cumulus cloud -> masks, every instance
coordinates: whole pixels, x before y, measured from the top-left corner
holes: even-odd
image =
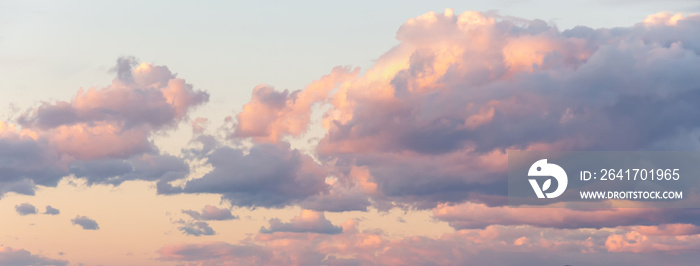
[[[23,204],[16,205],[15,208],[16,212],[21,215],[23,216],[26,215],[36,214],[38,212],[37,211],[36,207],[31,204],[27,203],[21,203]]]
[[[118,184],[126,180],[136,179],[155,180],[159,179],[170,180],[184,177],[190,170],[181,158],[162,154],[151,140],[153,134],[173,129],[181,122],[185,120],[190,110],[207,102],[210,95],[204,91],[196,90],[183,79],[177,77],[165,66],[158,66],[147,63],[138,63],[134,58],[119,58],[115,69],[117,76],[110,85],[102,88],[81,89],[70,101],[43,102],[37,107],[28,110],[12,121],[0,121],[0,167],[6,169],[0,182],[0,195],[10,192],[32,195],[36,185],[55,186],[62,177],[72,174],[87,179],[89,184],[96,183]]]
[[[88,217],[79,215],[70,221],[75,225],[80,225],[83,229],[88,230],[98,230],[99,228],[98,223],[94,220]]]
[[[207,102],[209,95],[203,91],[196,91],[182,79],[175,77],[166,66],[157,66],[147,63],[138,64],[132,59],[121,58],[118,62],[118,76],[110,86],[102,88],[81,89],[71,101],[46,102],[37,108],[28,111],[17,119],[23,127],[44,131],[49,143],[59,152],[67,154],[79,159],[111,158],[109,157],[126,158],[154,149],[153,144],[147,139],[153,131],[174,126],[186,116],[189,109]]]
[[[342,233],[343,227],[333,225],[322,213],[309,210],[302,210],[301,214],[293,218],[287,223],[281,222],[280,219],[274,218],[269,221],[270,224],[268,228],[262,227],[259,232],[268,234],[276,232],[307,233],[332,234],[337,234]]]
[[[44,214],[51,215],[56,215],[60,214],[60,210],[52,207],[53,206],[47,205],[46,208],[46,212],[45,210]]]
[[[700,99],[699,76],[695,74],[700,67],[700,40],[695,33],[700,26],[700,16],[657,14],[631,27],[594,29],[582,26],[563,31],[541,20],[528,20],[470,11],[459,14],[449,10],[443,13],[430,12],[406,22],[399,29],[396,37],[400,43],[378,59],[375,65],[362,74],[345,75],[335,83],[327,82],[322,90],[315,87],[292,92],[275,90],[267,86],[256,87],[253,98],[237,116],[237,124],[230,136],[237,138],[251,138],[257,142],[279,142],[282,136],[300,136],[307,128],[305,115],[313,104],[324,104],[323,124],[325,135],[315,148],[320,160],[339,170],[339,193],[326,198],[352,198],[359,202],[363,195],[369,196],[375,207],[409,206],[424,209],[432,208],[441,203],[475,202],[495,206],[506,204],[506,150],[628,150],[693,149],[700,147],[697,136],[700,126],[695,119],[700,113],[695,103]],[[352,190],[362,181],[349,178],[349,171],[353,166],[367,169],[376,188],[375,192]],[[309,199],[307,205],[320,209],[338,209],[338,205],[325,207]],[[331,80],[341,74],[337,69],[323,79]],[[320,97],[302,101],[296,99],[306,94]],[[362,204],[352,204],[349,209],[362,209]]]
[[[201,220],[205,221],[216,220],[220,221],[223,220],[227,220],[238,219],[238,216],[234,216],[229,209],[220,208],[210,205],[206,205],[201,211],[189,210],[183,210],[181,211],[196,220]]]
[[[251,101],[236,115],[233,129],[227,135],[235,141],[251,139],[256,147],[271,143],[284,143],[284,138],[302,136],[308,128],[308,114],[314,105],[322,105],[324,134],[314,151],[327,173],[324,188],[284,202],[309,208],[287,223],[271,218],[269,227],[262,227],[254,242],[165,246],[160,252],[162,260],[219,263],[230,260],[241,250],[254,249],[244,260],[272,264],[353,264],[357,265],[448,264],[512,265],[517,264],[587,264],[592,253],[600,263],[612,265],[663,264],[694,265],[700,242],[696,210],[608,209],[593,210],[508,208],[506,204],[507,150],[683,150],[700,148],[698,115],[700,54],[700,16],[656,14],[631,27],[594,29],[582,26],[563,31],[541,20],[529,20],[468,11],[458,15],[448,9],[443,13],[431,12],[405,22],[397,32],[398,45],[379,58],[367,72],[345,75],[336,68],[323,86],[294,91],[281,91],[265,85],[255,87]],[[337,228],[318,211],[365,210],[370,205],[381,210],[396,207],[433,209],[433,216],[457,230],[437,237],[415,236],[388,238],[379,231],[359,231],[357,221],[350,220]],[[230,193],[230,179],[209,177],[206,188],[189,192]],[[175,192],[188,191],[189,182],[183,189],[171,188]],[[630,257],[629,253],[653,253]],[[247,204],[255,207],[276,204]]]
[[[19,118],[20,124],[34,128],[51,129],[74,125],[99,122],[106,126],[114,126],[120,129],[128,129],[136,128],[140,131],[172,126],[187,115],[187,111],[192,107],[208,102],[209,95],[203,91],[196,91],[182,79],[178,78],[165,66],[157,66],[147,63],[138,64],[133,58],[120,58],[117,62],[117,77],[111,85],[102,89],[92,88],[85,90],[81,89],[70,102],[60,101],[53,103],[46,102],[37,108],[26,113]],[[110,153],[106,142],[99,146],[102,151],[81,150],[74,155],[80,157],[87,157]],[[109,136],[108,128],[99,128],[100,125],[84,125],[83,129],[93,129],[105,135],[96,134],[90,137]],[[92,142],[100,139],[80,139],[83,142]]]
[[[43,256],[32,254],[28,251],[23,249],[15,249],[8,247],[4,246],[0,246],[0,264],[3,265],[13,266],[36,265],[47,265],[57,266],[68,265],[68,262],[63,260],[58,260],[47,258]]]

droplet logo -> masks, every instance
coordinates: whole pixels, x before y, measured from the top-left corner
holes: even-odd
[[[555,198],[563,194],[568,184],[568,178],[563,168],[555,164],[547,163],[547,159],[541,159],[534,163],[530,168],[528,172],[528,176],[548,176],[553,177],[557,180],[558,186],[553,192],[543,193],[550,188],[552,179],[547,179],[541,186],[538,184],[536,179],[528,179],[538,198]]]

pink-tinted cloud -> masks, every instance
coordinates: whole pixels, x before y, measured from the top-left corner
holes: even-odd
[[[695,225],[691,224],[663,224],[658,226],[640,226],[630,227],[631,230],[637,231],[645,235],[655,235],[674,236],[695,235],[700,234],[700,226]]]
[[[502,206],[496,207],[490,207],[484,204],[465,203],[457,205],[439,204],[433,211],[434,218],[447,222],[456,229],[464,229],[483,228],[493,225],[528,225],[538,227],[563,228],[573,229],[578,228],[598,228],[637,225],[658,225],[679,222],[687,222],[698,223],[697,218],[700,214],[695,210],[690,210],[638,208],[627,208],[589,209],[576,210],[559,207],[523,208]],[[656,230],[672,231],[693,233],[696,227],[692,226],[678,228],[679,225],[665,225],[664,227],[648,226],[634,227],[648,234]]]
[[[312,83],[303,90],[289,91],[276,91],[271,87],[260,85],[253,90],[252,101],[243,106],[243,111],[237,115],[237,122],[232,137],[250,137],[259,142],[276,142],[285,136],[298,136],[306,131],[309,125],[312,106],[326,100],[330,92],[348,80],[355,78],[360,69],[351,70],[347,68],[335,67],[331,73]]]
[[[189,110],[208,101],[209,95],[203,91],[196,91],[182,79],[176,77],[164,66],[155,66],[148,63],[139,64],[133,59],[121,57],[118,61],[117,77],[110,86],[99,88],[81,89],[71,101],[46,102],[20,116],[18,120],[23,127],[38,130],[46,137],[51,145],[59,152],[80,159],[113,158],[123,158],[154,149],[148,139],[153,132],[165,128],[172,128],[185,118]]]
[[[700,95],[695,85],[700,81],[693,73],[700,67],[699,40],[690,33],[700,27],[700,16],[674,17],[675,22],[650,25],[643,23],[627,28],[609,29],[593,29],[582,26],[563,32],[541,20],[523,20],[471,12],[458,15],[447,12],[442,14],[429,13],[408,21],[398,31],[397,38],[401,43],[378,59],[375,66],[337,90],[329,99],[330,109],[323,118],[327,133],[316,148],[323,158],[334,161],[339,168],[358,166],[367,168],[377,185],[375,202],[389,201],[427,208],[441,202],[477,201],[495,205],[505,204],[505,169],[492,166],[505,166],[505,149],[531,149],[585,150],[684,149],[700,146],[689,134],[699,127],[693,117],[700,115],[693,103]],[[655,112],[663,107],[666,112]]]
[[[251,99],[235,117],[227,120],[235,125],[227,136],[235,140],[252,139],[254,143],[282,143],[285,136],[297,137],[307,131],[313,107],[319,105],[325,110],[322,122],[325,134],[315,148],[320,164],[331,179],[317,185],[324,188],[299,194],[292,200],[277,200],[276,206],[293,204],[319,211],[365,210],[371,205],[383,210],[398,206],[427,209],[442,203],[483,203],[489,206],[506,205],[507,149],[581,150],[687,149],[700,146],[693,134],[700,126],[695,119],[700,113],[695,103],[700,99],[700,76],[694,74],[700,66],[700,39],[694,34],[700,26],[700,16],[671,16],[660,13],[630,28],[594,29],[582,26],[563,31],[541,20],[528,20],[470,11],[459,14],[447,9],[444,13],[430,12],[403,23],[397,33],[398,45],[385,53],[364,73],[339,67],[301,91],[279,91],[264,85],[255,88]],[[271,185],[268,189],[248,189],[251,193],[229,189],[222,178],[192,180],[183,191],[161,186],[163,193],[188,192],[221,194],[239,206],[253,206],[251,198],[263,192],[280,190]],[[264,207],[273,203],[253,200]],[[203,145],[213,150],[216,145]]]
[[[388,237],[378,230],[358,231],[358,221],[350,220],[343,224],[343,233],[334,235],[309,233],[292,233],[278,232],[270,234],[259,234],[252,240],[247,240],[239,244],[211,243],[180,245],[167,245],[159,251],[161,260],[183,261],[233,265],[253,261],[263,261],[268,264],[303,265],[313,264],[334,265],[452,265],[457,264],[500,265],[584,264],[591,261],[591,256],[595,256],[597,262],[609,265],[628,265],[658,263],[670,263],[676,265],[693,265],[691,258],[700,244],[695,241],[699,235],[690,235],[683,239],[666,236],[654,238],[662,241],[655,244],[644,239],[650,237],[631,230],[621,228],[595,229],[542,229],[526,226],[490,226],[483,229],[462,230],[437,237],[411,236],[395,238]],[[630,246],[645,246],[645,252],[653,252],[654,256],[628,256],[625,252],[636,252],[635,248],[631,250],[615,249],[619,246]],[[624,244],[617,239],[620,235],[625,237]],[[255,250],[247,254],[241,254],[241,250]],[[642,242],[635,242],[635,238]]]
[[[202,134],[206,129],[209,123],[209,121],[207,118],[199,117],[197,118],[195,118],[192,124],[192,129],[194,134]]]
[[[629,232],[610,235],[605,242],[605,246],[609,252],[640,253],[667,253],[671,254],[686,253],[697,253],[700,246],[700,234],[674,236],[664,235],[646,235],[637,231],[629,231]]]
[[[147,63],[138,64],[134,58],[120,58],[115,69],[117,76],[109,87],[82,89],[69,101],[43,102],[40,106],[30,109],[19,116],[16,120],[17,125],[11,122],[0,122],[0,156],[9,160],[1,160],[5,175],[0,183],[0,195],[10,191],[25,194],[33,194],[35,185],[55,186],[61,178],[70,174],[86,178],[89,184],[96,183],[118,184],[126,180],[135,179],[155,180],[160,179],[170,180],[184,177],[190,169],[181,158],[161,154],[150,139],[157,132],[173,129],[181,122],[187,119],[187,115],[190,110],[207,102],[209,95],[203,91],[194,89],[182,79],[178,78],[165,66],[157,66]]]

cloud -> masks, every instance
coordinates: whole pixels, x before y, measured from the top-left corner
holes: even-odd
[[[327,193],[320,193],[322,194],[312,196],[300,203],[301,208],[317,211],[341,212],[350,211],[366,211],[371,204],[369,195],[365,194],[365,191],[359,189],[355,186],[349,188],[339,184],[333,184]]]
[[[0,246],[0,264],[4,265],[13,266],[36,265],[50,265],[57,266],[68,265],[68,261],[51,259],[40,255],[32,254],[28,251],[23,249],[15,249],[5,246]]]
[[[207,118],[199,117],[197,119],[196,117],[192,123],[192,129],[194,134],[203,134],[206,129],[209,123],[209,121]]]
[[[80,225],[83,229],[88,230],[99,230],[99,227],[96,221],[88,217],[84,216],[79,216],[79,215],[70,221],[75,225]]]
[[[160,255],[159,260],[168,261],[200,261],[215,264],[220,262],[224,262],[245,265],[258,265],[267,263],[270,255],[264,248],[250,245],[234,245],[222,242],[206,242],[201,244],[178,244],[165,246],[158,251]]]
[[[690,235],[686,235],[681,237],[673,236],[646,235],[640,232],[634,231],[628,231],[630,232],[612,234],[606,239],[605,246],[609,252],[634,253],[683,253],[696,252],[698,245],[700,245],[700,235],[696,234]]]
[[[638,226],[630,227],[630,230],[637,231],[645,235],[658,235],[673,236],[692,235],[696,235],[700,234],[700,227],[696,225],[690,224],[664,224],[657,226]]]
[[[215,220],[219,221],[223,220],[227,220],[238,219],[238,216],[234,216],[229,209],[218,208],[214,206],[210,205],[206,205],[200,212],[193,210],[182,210],[182,212],[192,217],[193,219],[206,221]]]
[[[61,157],[58,153],[51,151],[47,142],[38,139],[37,133],[29,129],[19,129],[16,125],[2,121],[0,121],[0,166],[3,170],[3,177],[0,181],[0,197],[9,192],[14,192],[27,195],[34,195],[35,185],[55,186],[60,178],[69,173],[63,164],[60,161]]]
[[[53,206],[47,205],[46,208],[46,212],[45,210],[44,214],[51,215],[56,215],[60,214],[60,210],[52,207]]]
[[[250,102],[236,116],[228,136],[233,142],[251,140],[254,145],[249,155],[235,149],[218,147],[211,150],[234,150],[228,158],[250,157],[249,166],[271,161],[251,156],[256,148],[285,142],[285,137],[300,137],[307,131],[312,106],[320,105],[324,134],[313,151],[319,167],[324,167],[325,187],[292,199],[283,196],[282,204],[240,204],[254,195],[264,195],[275,186],[267,184],[265,190],[255,186],[246,197],[226,195],[235,187],[252,187],[232,170],[213,163],[214,169],[227,169],[229,179],[220,173],[167,191],[194,193],[218,193],[238,206],[278,206],[299,205],[309,209],[286,223],[274,218],[254,239],[235,244],[217,243],[165,246],[160,259],[217,264],[236,257],[240,250],[255,249],[254,255],[243,257],[249,262],[272,264],[353,264],[357,265],[450,264],[502,265],[587,264],[594,255],[597,262],[608,265],[665,264],[694,265],[699,241],[697,211],[687,210],[630,208],[586,210],[506,208],[507,150],[692,150],[700,148],[698,116],[700,112],[695,103],[699,101],[700,38],[695,33],[700,27],[700,16],[656,14],[631,27],[594,29],[582,26],[563,31],[541,20],[529,20],[468,11],[456,16],[451,9],[440,14],[431,12],[405,22],[396,33],[399,44],[380,57],[371,69],[335,80],[337,69],[323,79],[334,80],[318,87],[294,91],[278,90],[264,84],[255,88]],[[432,209],[435,218],[452,226],[457,231],[434,237],[419,236],[387,237],[379,231],[360,231],[356,221],[350,220],[338,228],[317,211],[365,210],[370,206],[383,210],[398,207],[410,209]],[[207,184],[201,189],[194,189],[197,182]]]
[[[218,208],[211,205],[206,205],[201,211],[189,210],[182,210],[182,213],[189,215],[193,220],[186,221],[184,220],[179,220],[174,223],[183,225],[178,227],[178,229],[187,235],[199,236],[204,235],[214,235],[215,231],[210,227],[208,223],[203,221],[218,221],[238,219],[240,217],[232,215],[229,209]]]
[[[194,262],[208,264],[224,263],[241,258],[247,263],[311,265],[347,264],[354,265],[437,265],[460,264],[497,265],[541,265],[545,264],[564,265],[587,264],[592,256],[596,256],[596,262],[607,265],[631,265],[665,263],[676,265],[694,265],[696,253],[692,249],[700,246],[699,235],[688,235],[682,238],[670,235],[645,235],[629,228],[581,229],[544,229],[527,226],[490,226],[482,229],[460,230],[435,237],[417,236],[387,237],[378,230],[358,231],[358,221],[350,220],[342,224],[343,232],[338,234],[295,233],[279,232],[258,234],[253,241],[244,241],[238,245],[219,242],[208,242],[200,244],[167,245],[159,251],[161,260]],[[650,252],[650,255],[638,254],[630,256],[628,252]],[[620,242],[619,236],[623,237],[624,242]]]
[[[58,129],[69,126],[63,130],[71,130],[70,126],[79,125],[81,130],[93,130],[97,134],[89,136],[97,139],[81,139],[82,142],[98,141],[99,137],[110,137],[110,126],[120,129],[142,131],[146,133],[151,130],[175,125],[179,121],[185,117],[190,109],[207,102],[210,95],[203,91],[196,91],[182,79],[178,78],[165,66],[157,66],[147,63],[138,64],[135,59],[121,58],[117,61],[117,77],[110,86],[99,89],[93,88],[86,90],[81,89],[70,102],[60,101],[53,103],[46,102],[39,107],[24,114],[18,119],[21,125],[33,128],[46,129]],[[110,154],[111,149],[105,150],[107,143],[97,143],[103,151],[77,150],[76,156],[81,157],[99,156],[105,154]],[[86,125],[86,123],[100,123],[100,125]],[[69,146],[65,150],[72,150]],[[122,155],[117,152],[113,155]]]
[[[503,206],[497,207],[489,207],[484,204],[464,203],[459,205],[439,204],[433,211],[433,215],[436,219],[448,222],[454,229],[466,229],[485,228],[492,225],[526,225],[538,227],[545,227],[566,229],[585,228],[606,228],[637,225],[647,226],[674,223],[700,224],[697,218],[700,213],[694,209],[622,208],[594,209],[574,210],[561,207],[544,208],[512,208]]]
[[[260,232],[268,234],[276,232],[307,233],[332,234],[337,234],[342,233],[343,229],[342,227],[333,225],[330,221],[326,219],[322,213],[309,210],[302,210],[301,214],[291,219],[288,223],[284,223],[276,218],[270,219],[270,223],[269,228],[261,227]]]
[[[236,117],[238,122],[231,136],[235,138],[252,138],[256,142],[277,142],[284,136],[299,136],[308,130],[306,114],[312,105],[321,104],[325,134],[314,150],[323,164],[341,171],[337,191],[351,191],[361,181],[347,178],[349,169],[359,167],[367,169],[376,187],[376,193],[363,192],[377,208],[408,206],[423,209],[433,208],[440,203],[476,202],[496,206],[506,204],[506,150],[667,150],[700,148],[697,136],[700,126],[696,118],[700,113],[695,103],[700,99],[700,76],[695,74],[700,67],[700,40],[695,33],[700,27],[700,16],[657,14],[631,27],[594,29],[582,26],[563,31],[541,20],[529,20],[468,11],[458,15],[451,11],[440,13],[430,12],[405,22],[397,32],[398,45],[380,57],[371,68],[362,73],[345,76],[341,82],[322,86],[329,89],[308,88],[292,92],[275,90],[268,86],[256,87],[253,98]],[[298,101],[299,95],[315,95],[312,100]],[[361,199],[361,194],[352,193],[350,198]],[[362,209],[361,205],[354,204],[346,208]],[[326,79],[339,75],[336,69]],[[319,210],[325,207],[307,203]]]
[[[158,66],[147,63],[138,63],[134,58],[119,58],[115,69],[117,76],[111,84],[102,88],[81,89],[70,101],[43,102],[38,106],[27,110],[11,121],[0,121],[0,167],[6,170],[0,185],[0,196],[8,192],[33,195],[36,185],[55,186],[62,177],[72,174],[88,179],[88,184],[98,183],[115,184],[134,179],[155,180],[161,179],[168,180],[183,178],[190,171],[182,158],[161,154],[150,138],[155,134],[176,128],[179,123],[187,119],[190,111],[208,101],[209,96],[207,92],[195,89],[183,79],[177,77],[165,66]]]
[[[15,208],[16,212],[21,215],[23,216],[26,215],[36,214],[38,212],[37,211],[36,207],[31,204],[27,203],[21,203],[23,204],[16,205]]]
[[[237,123],[234,131],[229,137],[236,138],[246,138],[251,137],[258,142],[278,142],[285,136],[298,136],[307,130],[309,125],[312,106],[326,99],[333,89],[343,85],[345,81],[355,78],[359,71],[359,67],[353,70],[341,67],[335,67],[331,73],[312,83],[303,90],[290,91],[286,90],[279,92],[268,86],[260,85],[253,90],[252,100],[243,106],[243,111],[237,115]]]
[[[110,184],[117,185],[128,180],[140,180],[155,181],[159,180],[170,181],[186,177],[190,170],[188,165],[182,158],[171,155],[166,155],[149,153],[145,153],[128,159],[105,159],[73,162],[69,167],[76,177],[83,178],[87,180],[88,185],[97,184]]]
[[[158,192],[162,194],[181,193],[210,193],[221,194],[223,198],[235,206],[250,207],[281,207],[296,204],[309,197],[320,193],[328,189],[325,180],[327,172],[310,157],[290,148],[289,144],[281,143],[277,144],[261,144],[253,146],[246,155],[243,150],[226,146],[218,148],[205,156],[206,160],[214,168],[201,178],[187,181],[183,188],[173,187],[169,184],[159,183]]]
[[[177,223],[181,223],[185,225],[178,227],[178,230],[182,231],[184,234],[189,235],[197,236],[206,235],[214,235],[215,231],[211,228],[207,222],[198,221],[190,222],[180,221]]]

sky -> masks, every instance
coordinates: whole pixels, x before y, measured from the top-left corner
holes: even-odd
[[[252,2],[208,1],[202,4],[185,1],[0,1],[0,242],[0,265],[568,265],[695,265],[700,247],[700,213],[695,209],[614,208],[590,210],[563,208],[520,208],[507,206],[507,150],[700,150],[700,125],[697,121],[700,77],[700,4],[695,1],[432,1],[373,2],[283,1]]]

